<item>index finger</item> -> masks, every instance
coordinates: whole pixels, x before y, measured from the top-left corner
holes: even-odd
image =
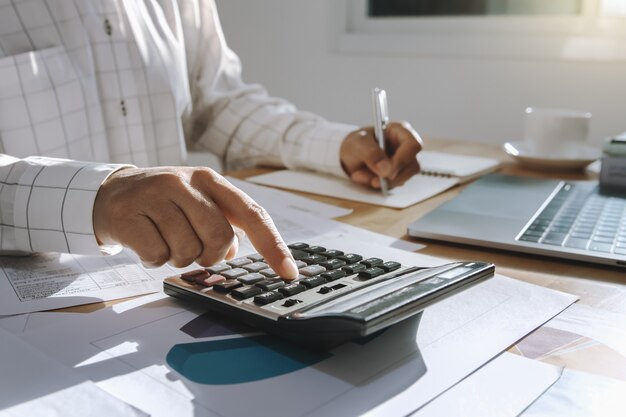
[[[211,179],[211,187],[203,187],[208,193],[213,201],[217,204],[231,224],[245,231],[254,246],[279,276],[288,279],[295,279],[298,275],[298,270],[290,251],[280,235],[267,211],[246,194],[222,177],[218,177],[214,175]]]

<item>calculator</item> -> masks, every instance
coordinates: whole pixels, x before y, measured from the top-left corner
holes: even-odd
[[[320,347],[334,346],[348,340],[368,336],[419,313],[431,305],[493,276],[496,268],[491,263],[472,261],[454,262],[434,267],[407,266],[390,259],[377,258],[301,242],[288,245],[299,269],[299,277],[294,281],[282,280],[264,261],[262,255],[256,254],[240,257],[211,266],[183,273],[164,280],[164,292],[170,296],[199,302],[209,309],[262,330],[290,340]]]

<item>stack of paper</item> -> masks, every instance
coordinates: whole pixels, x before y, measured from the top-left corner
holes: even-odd
[[[498,410],[500,416],[518,413],[558,378],[559,370],[521,358],[500,355],[505,349],[562,311],[575,301],[576,297],[498,276],[431,307],[417,318],[406,320],[367,340],[347,343],[327,352],[309,353],[251,329],[229,323],[198,307],[157,293],[88,314],[32,313],[29,317],[15,316],[0,320],[0,327],[10,329],[34,350],[47,352],[46,361],[62,367],[72,374],[71,382],[62,386],[42,383],[41,389],[28,397],[16,396],[10,406],[37,416],[37,410],[47,410],[53,398],[75,403],[76,393],[122,411],[117,414],[167,416],[245,416],[256,415],[289,416],[366,415],[379,416],[419,414],[436,415],[442,410],[474,410],[475,414],[489,409]],[[404,264],[431,266],[441,264],[443,260],[396,249],[391,246],[415,250],[417,246],[297,210],[283,208],[290,205],[289,196],[272,191],[271,198],[284,200],[270,205],[270,211],[280,231],[287,241],[302,240],[399,261]],[[523,371],[523,378],[508,387],[519,396],[507,406],[492,396],[486,396],[471,409],[463,405],[478,389],[499,384],[504,375]],[[87,276],[96,273],[125,275],[128,267],[141,268],[126,261],[107,265],[75,260]],[[67,295],[18,300],[33,311],[43,305],[43,301],[58,298],[74,303],[84,301],[84,295],[73,297]],[[19,363],[9,363],[17,354],[15,348],[2,354],[3,376],[18,372]],[[246,189],[256,199],[268,198],[258,186]],[[255,250],[248,244],[243,244],[242,252]],[[254,361],[266,366],[257,369]],[[45,262],[39,271],[47,271]],[[237,366],[246,362],[250,367]]]

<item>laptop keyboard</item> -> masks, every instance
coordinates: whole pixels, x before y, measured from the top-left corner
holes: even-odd
[[[626,255],[626,199],[601,195],[597,192],[597,187],[586,187],[565,183],[552,199],[518,237],[518,240],[529,242],[622,255]]]

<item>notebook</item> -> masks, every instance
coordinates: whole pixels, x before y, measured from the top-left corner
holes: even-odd
[[[563,181],[492,174],[485,176],[467,187],[455,198],[445,203],[410,225],[407,231],[411,236],[511,250],[515,251],[617,266],[626,267],[626,197],[600,194],[597,181]]]
[[[500,163],[497,159],[481,157],[460,155],[433,151],[424,151],[417,155],[422,175],[429,175],[449,177],[456,177],[461,185],[462,184],[499,169]]]
[[[311,172],[283,170],[251,177],[246,180],[257,184],[304,192],[322,195],[394,208],[404,208],[432,197],[456,185],[498,169],[500,164],[498,160],[480,157],[456,155],[430,151],[424,151],[419,154],[418,159],[422,168],[422,172],[412,178],[403,185],[392,189],[386,197],[379,191],[353,183],[348,179],[344,179],[334,176]]]

